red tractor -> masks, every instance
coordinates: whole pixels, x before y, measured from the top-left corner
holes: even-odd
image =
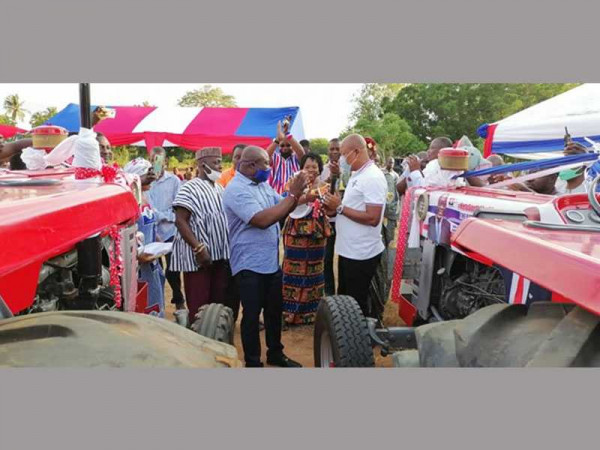
[[[147,306],[145,285],[138,282],[137,260],[139,248],[136,222],[140,213],[141,190],[138,177],[123,184],[74,179],[74,169],[54,168],[34,171],[0,169],[0,336],[0,366],[17,367],[236,367],[241,366],[233,341],[233,314],[228,308],[218,304],[207,305],[199,311],[191,330],[166,320],[139,313],[152,313]],[[91,128],[91,113],[89,105],[89,85],[80,84],[81,122],[87,129]]]
[[[391,294],[407,327],[384,328],[376,319],[365,318],[354,299],[344,297],[329,297],[322,301],[317,314],[314,339],[315,366],[324,367],[374,366],[373,347],[379,347],[383,355],[391,354],[395,366],[451,367],[600,366],[600,206],[594,193],[600,177],[596,177],[587,194],[556,196],[473,187],[444,188],[436,187],[415,189],[407,206],[412,213],[401,220]]]

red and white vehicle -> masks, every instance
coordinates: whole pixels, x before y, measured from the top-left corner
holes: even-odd
[[[407,327],[379,328],[376,320],[363,318],[356,303],[345,298],[333,297],[325,299],[320,306],[315,329],[315,364],[320,367],[373,365],[372,346],[380,346],[383,354],[393,353],[395,366],[570,366],[597,366],[600,362],[600,296],[600,206],[593,195],[579,194],[559,197],[486,188],[460,187],[456,188],[416,188],[412,194],[413,205],[404,205],[411,214],[404,213],[400,220],[397,252],[391,294]],[[598,178],[590,190],[595,190]]]
[[[115,309],[114,290],[110,285],[110,262],[116,235],[120,242],[123,267],[121,281],[123,302],[117,310],[144,312],[144,292],[138,292],[137,275],[137,260],[136,221],[139,216],[139,202],[134,192],[139,192],[139,185],[133,184],[128,187],[114,183],[75,181],[72,169],[52,169],[43,171],[5,171],[0,174],[0,246],[3,256],[0,260],[0,294],[13,315],[64,309],[90,309],[88,302],[97,303],[101,309]]]
[[[169,321],[148,315],[145,284],[138,282],[137,264],[138,246],[136,221],[139,216],[140,187],[138,178],[129,186],[116,183],[74,180],[72,169],[53,169],[42,171],[0,171],[0,367],[225,367],[240,366],[235,347],[225,342],[232,342],[232,314],[222,305],[209,305],[210,310],[200,311],[191,330]],[[118,243],[120,258],[116,259],[113,251]],[[114,272],[116,260],[122,270]],[[118,305],[117,288],[123,300]]]

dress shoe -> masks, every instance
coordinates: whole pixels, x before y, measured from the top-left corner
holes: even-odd
[[[303,366],[301,364],[293,360],[282,354],[282,355],[277,357],[271,358],[267,358],[267,364],[273,366],[288,368],[299,368]]]

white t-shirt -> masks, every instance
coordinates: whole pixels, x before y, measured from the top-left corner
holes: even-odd
[[[382,221],[385,209],[387,190],[387,183],[383,173],[374,163],[370,163],[352,174],[347,184],[342,203],[346,207],[365,212],[367,204],[382,206],[380,221],[376,227],[360,224],[351,220],[343,214],[337,216],[336,227],[336,240],[335,249],[339,256],[355,260],[366,260],[374,257],[384,251],[381,233]]]
[[[555,183],[555,188],[559,195],[571,194],[582,193],[587,193],[589,188],[588,184],[586,180],[576,188],[570,190],[566,181],[560,179]]]

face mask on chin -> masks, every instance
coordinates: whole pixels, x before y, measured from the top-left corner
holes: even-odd
[[[215,182],[221,177],[221,172],[211,169],[208,165],[204,163],[203,165],[207,178],[214,183]]]

